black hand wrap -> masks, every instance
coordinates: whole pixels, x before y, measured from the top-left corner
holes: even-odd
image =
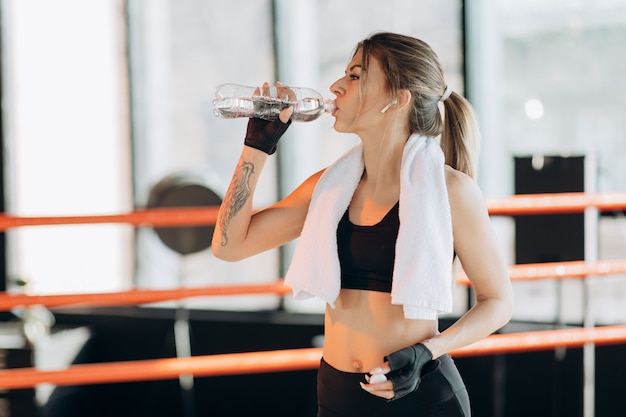
[[[280,138],[291,124],[291,119],[284,123],[278,118],[272,121],[269,121],[257,118],[251,118],[248,122],[244,144],[267,153],[269,155],[273,154],[276,150],[277,144]]]
[[[392,381],[395,395],[392,400],[398,399],[417,390],[421,380],[421,375],[424,365],[432,360],[432,354],[426,346],[420,343],[395,352],[385,357],[389,364],[391,370],[387,376]]]

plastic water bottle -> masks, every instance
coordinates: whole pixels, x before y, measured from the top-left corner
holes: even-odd
[[[333,99],[324,99],[320,93],[310,88],[301,87],[273,86],[266,89],[235,84],[222,84],[216,88],[213,109],[215,115],[222,118],[261,118],[267,120],[273,120],[277,118],[281,110],[293,105],[293,113],[291,117],[292,121],[306,122],[315,120],[325,113],[332,113],[335,107]]]

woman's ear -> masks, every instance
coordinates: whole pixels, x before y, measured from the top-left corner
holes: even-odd
[[[402,89],[398,91],[398,105],[400,109],[404,108],[405,106],[410,104],[411,103],[412,95],[410,91],[405,89]]]

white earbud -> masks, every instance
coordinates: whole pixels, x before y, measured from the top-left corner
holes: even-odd
[[[383,113],[384,113],[393,105],[398,103],[397,99],[394,99],[394,100],[382,108],[380,112]]]

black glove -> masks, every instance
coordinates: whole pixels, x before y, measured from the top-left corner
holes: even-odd
[[[249,118],[244,144],[267,153],[269,155],[273,154],[276,150],[277,144],[280,138],[291,124],[291,119],[284,123],[278,118],[272,121],[256,118]]]
[[[385,357],[389,364],[391,370],[387,376],[392,381],[395,395],[392,400],[398,399],[417,390],[421,381],[421,375],[424,365],[432,360],[432,354],[426,346],[419,342],[418,344],[407,347],[397,351]]]

